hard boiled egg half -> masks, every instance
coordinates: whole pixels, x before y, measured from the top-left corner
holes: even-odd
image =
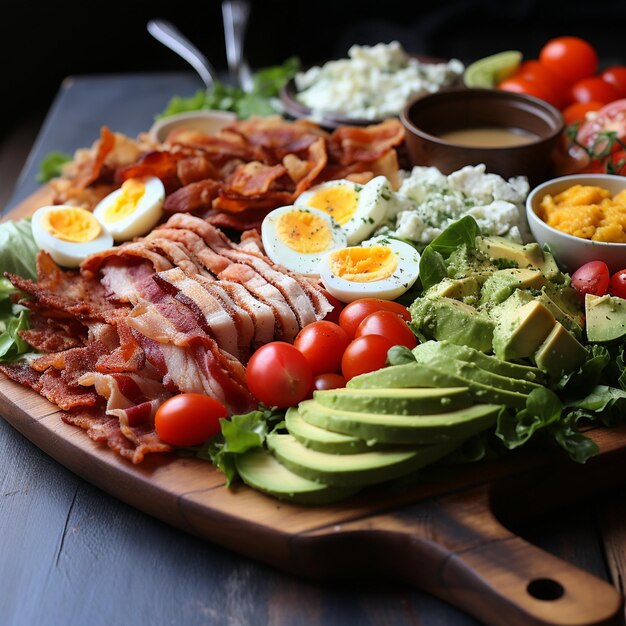
[[[149,176],[140,178],[131,178],[125,181],[120,188],[108,195],[98,203],[93,212],[94,216],[100,221],[113,236],[116,242],[126,241],[145,234],[152,230],[162,216],[162,208],[165,197],[165,191],[163,183],[156,177]]]
[[[66,205],[42,206],[33,215],[31,224],[34,239],[38,247],[48,253],[56,263],[62,266],[72,268],[78,267],[84,258],[92,254],[111,248],[113,244],[113,237],[90,212],[82,208]]]
[[[414,247],[402,241],[380,236],[364,242],[359,246],[346,247],[329,253],[325,256],[320,267],[320,277],[325,287],[331,295],[345,303],[351,302],[360,298],[371,297],[390,300],[396,299],[410,288],[415,282],[419,274],[420,255]]]
[[[262,241],[267,255],[274,262],[298,273],[309,275],[319,275],[319,267],[323,256],[329,252],[346,246],[346,234],[330,215],[317,209],[300,207],[289,205],[272,210],[264,219],[261,226]]]
[[[360,185],[345,179],[329,181],[313,187],[299,195],[294,204],[301,207],[313,208],[324,212],[330,215],[339,223],[346,233],[348,245],[355,245],[361,242],[371,235],[385,219],[393,203],[394,194],[389,180],[384,176],[377,176],[364,185]]]

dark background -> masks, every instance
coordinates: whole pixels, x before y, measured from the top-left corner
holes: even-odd
[[[291,55],[297,55],[305,66],[345,56],[351,43],[372,44],[397,39],[411,52],[447,58],[456,57],[467,63],[484,56],[507,49],[520,49],[527,58],[536,57],[542,45],[551,37],[562,35],[578,35],[586,38],[597,48],[603,65],[626,61],[626,47],[623,43],[623,26],[626,22],[626,0],[609,0],[556,2],[552,0],[463,0],[418,2],[413,0],[382,0],[378,2],[327,0],[271,0],[253,2],[245,52],[254,68],[280,63]],[[5,2],[0,31],[0,56],[3,74],[2,84],[0,140],[24,116],[44,116],[63,80],[68,75],[124,72],[189,70],[189,65],[150,36],[146,29],[147,20],[157,17],[169,19],[200,48],[219,70],[226,70],[226,65],[220,1],[109,1],[101,2]]]

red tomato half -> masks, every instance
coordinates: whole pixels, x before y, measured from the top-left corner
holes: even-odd
[[[196,393],[183,393],[167,399],[157,410],[155,416],[155,428],[158,435],[163,441],[175,446],[192,446],[199,445],[220,432],[219,418],[225,418],[229,415],[226,407],[218,401],[208,396]]]
[[[619,98],[619,93],[615,87],[598,76],[594,76],[581,79],[572,85],[571,92],[571,101],[585,103],[594,101],[606,104]]]
[[[602,79],[614,86],[618,92],[620,98],[626,98],[626,66],[613,66],[604,70],[601,74]]]
[[[271,342],[258,349],[251,357],[246,368],[246,383],[251,393],[261,402],[270,407],[286,408],[295,405],[308,396],[312,389],[313,377],[310,364],[301,352],[291,344],[284,342]]]
[[[610,277],[608,267],[604,261],[592,261],[583,265],[571,275],[571,284],[578,292],[582,299],[588,293],[599,296],[605,295],[608,291]]]
[[[382,310],[386,310],[394,312],[407,322],[411,320],[411,315],[407,308],[403,305],[393,301],[374,298],[362,298],[349,303],[342,311],[339,318],[339,323],[346,332],[350,338],[354,338],[357,329],[360,323],[369,315],[374,312]]]
[[[626,98],[609,103],[600,109],[599,109],[595,115],[581,125],[577,135],[577,138],[580,143],[589,147],[595,142],[599,133],[609,131],[614,131],[621,140],[626,139]]]
[[[394,345],[391,341],[384,337],[379,335],[366,335],[355,339],[349,344],[344,353],[342,360],[342,371],[343,375],[347,381],[355,376],[380,369],[385,366],[388,350]]]
[[[609,288],[609,292],[611,295],[626,299],[626,269],[622,269],[612,275],[610,279]]]
[[[355,334],[355,338],[367,335],[380,335],[390,340],[393,345],[402,345],[410,349],[414,348],[417,344],[417,338],[406,322],[394,312],[386,310],[382,310],[369,314],[359,325]]]
[[[598,65],[598,54],[590,43],[578,37],[564,36],[552,39],[545,44],[541,50],[539,56],[540,62],[556,74],[563,80],[571,84],[583,78],[593,76],[596,72]]]
[[[297,336],[293,345],[305,356],[311,367],[313,375],[340,371],[343,353],[350,340],[345,330],[337,324],[323,320],[306,325]]]

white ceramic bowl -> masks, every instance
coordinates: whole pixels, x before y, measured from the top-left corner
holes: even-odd
[[[163,142],[171,131],[178,128],[184,128],[194,130],[199,130],[208,134],[214,134],[223,128],[231,124],[237,120],[237,114],[225,111],[199,110],[172,115],[158,120],[152,126],[149,131],[150,138],[160,143]]]
[[[532,189],[527,198],[526,205],[527,218],[532,235],[541,246],[548,245],[561,269],[567,272],[572,273],[585,263],[597,260],[606,262],[611,273],[626,268],[626,243],[609,243],[593,241],[566,234],[546,224],[535,212],[546,194],[555,195],[576,184],[597,186],[607,189],[613,196],[626,188],[626,177],[603,174],[577,174],[551,179]]]

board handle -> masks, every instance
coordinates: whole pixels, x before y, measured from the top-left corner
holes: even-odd
[[[348,523],[315,533],[336,544],[317,551],[331,554],[336,574],[342,551],[346,553],[344,559],[351,559],[350,571],[346,568],[344,573],[348,575],[365,572],[396,576],[460,608],[486,624],[497,626],[584,626],[618,623],[622,599],[617,590],[608,583],[528,543],[502,526],[491,511],[488,489],[480,488],[413,505],[386,515],[380,515]]]

